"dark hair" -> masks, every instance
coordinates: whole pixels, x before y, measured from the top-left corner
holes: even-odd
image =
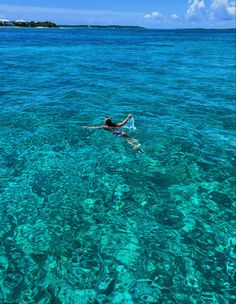
[[[116,127],[117,125],[117,124],[112,122],[110,118],[105,118],[105,124],[109,127]]]

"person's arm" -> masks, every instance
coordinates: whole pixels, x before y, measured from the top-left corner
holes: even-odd
[[[118,123],[116,123],[116,126],[119,127],[124,126],[132,116],[133,115],[129,114],[126,119],[122,122]]]
[[[97,129],[105,128],[105,126],[83,126],[84,128]]]

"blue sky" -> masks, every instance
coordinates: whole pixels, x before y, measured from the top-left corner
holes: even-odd
[[[43,0],[39,1],[29,0],[18,0],[6,1],[2,0],[0,4],[0,18],[9,20],[22,19],[28,21],[34,20],[37,21],[51,21],[60,24],[101,24],[138,25],[150,28],[180,28],[193,27],[222,28],[235,27],[235,0],[165,0],[160,1],[156,0],[120,0],[116,1],[108,0],[50,0]]]

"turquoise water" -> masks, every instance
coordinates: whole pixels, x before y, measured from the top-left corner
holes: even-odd
[[[234,302],[235,266],[235,207],[233,187],[235,180],[235,32],[219,30],[176,30],[40,29],[0,29],[0,36],[0,208],[0,303],[74,304],[107,303],[164,303],[224,304]],[[134,150],[124,139],[103,130],[87,129],[82,126],[103,124],[103,118],[108,115],[115,121],[122,121],[129,113],[133,113],[135,128],[123,129],[139,142],[144,153]]]

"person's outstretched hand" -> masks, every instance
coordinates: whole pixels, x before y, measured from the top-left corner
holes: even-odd
[[[129,119],[132,118],[132,114],[128,114],[128,117]]]

